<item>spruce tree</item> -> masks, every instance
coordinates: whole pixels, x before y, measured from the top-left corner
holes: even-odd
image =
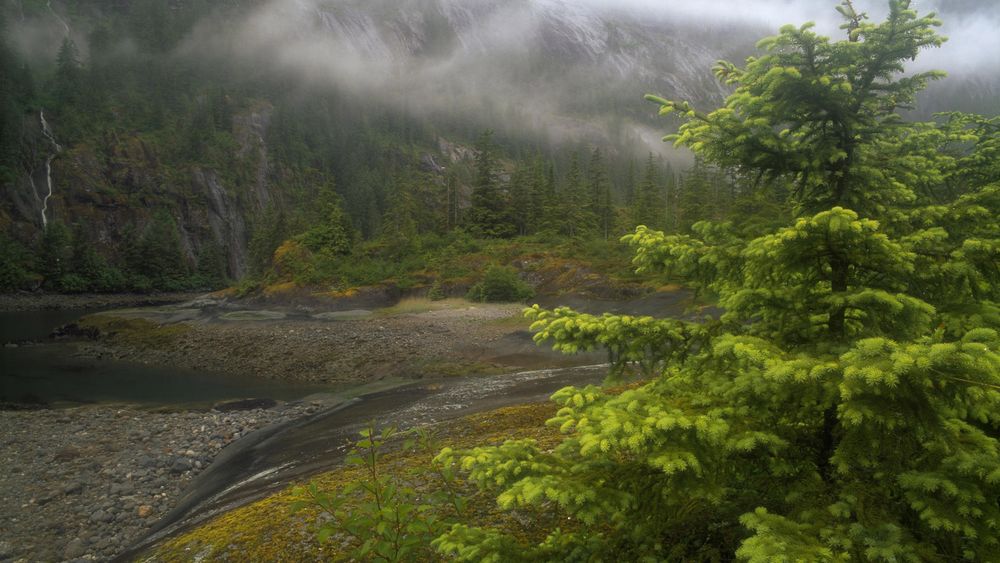
[[[664,219],[666,203],[663,194],[663,190],[658,172],[654,155],[649,153],[642,177],[636,189],[636,194],[632,210],[632,219],[633,225],[642,225],[655,229],[662,229],[666,227]]]
[[[570,157],[569,168],[563,183],[563,188],[559,194],[557,208],[559,209],[557,217],[561,225],[561,233],[571,237],[584,236],[595,229],[595,219],[590,208],[590,200],[581,169],[578,152],[574,151]]]
[[[485,237],[505,237],[513,234],[514,227],[509,221],[506,196],[501,188],[499,163],[496,156],[497,148],[493,140],[493,131],[486,131],[480,137],[476,145],[475,170],[475,180],[471,197],[471,204],[467,218],[470,230],[475,235]]]
[[[611,197],[611,188],[604,162],[599,148],[593,148],[588,168],[588,190],[590,199],[588,208],[589,214],[596,222],[596,226],[601,236],[607,239],[610,235],[613,226],[614,212]]]
[[[784,204],[794,221],[777,229],[699,222],[691,235],[668,235],[642,226],[623,239],[635,249],[638,269],[667,269],[718,295],[722,318],[708,323],[530,308],[536,338],[566,352],[606,347],[619,374],[634,364],[652,378],[616,394],[595,386],[562,389],[552,397],[561,407],[550,423],[566,435],[553,450],[524,439],[465,452],[443,451],[439,460],[458,464],[505,509],[560,513],[542,541],[527,542],[495,529],[458,524],[435,542],[440,551],[459,560],[583,560],[910,561],[1000,560],[1000,277],[1000,187],[993,178],[963,175],[958,167],[995,150],[998,134],[965,117],[945,123],[908,123],[897,114],[936,73],[904,74],[904,63],[941,41],[934,16],[919,16],[906,0],[890,0],[887,20],[873,24],[843,1],[846,39],[834,42],[813,32],[810,25],[781,28],[743,68],[721,62],[716,74],[736,89],[721,109],[702,114],[684,103],[652,97],[667,112],[679,112],[686,122],[672,139],[713,163],[746,171],[761,185],[793,186]]]

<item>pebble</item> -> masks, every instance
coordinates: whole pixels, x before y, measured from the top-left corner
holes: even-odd
[[[3,529],[0,554],[2,561],[107,560],[127,549],[144,536],[152,525],[171,509],[194,477],[209,466],[214,456],[239,437],[270,424],[286,422],[316,412],[317,406],[293,402],[248,411],[159,413],[107,406],[91,406],[60,410],[0,411],[0,466],[5,467],[0,484],[0,521]]]

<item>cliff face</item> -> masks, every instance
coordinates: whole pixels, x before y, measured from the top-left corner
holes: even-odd
[[[271,169],[265,138],[272,110],[267,104],[258,104],[255,109],[233,116],[231,135],[235,141],[229,165],[224,171],[198,164],[178,165],[142,134],[106,135],[98,141],[77,144],[57,154],[51,161],[52,194],[47,203],[47,220],[62,222],[94,244],[100,253],[112,259],[119,258],[129,238],[137,236],[145,230],[156,212],[165,211],[175,220],[183,256],[194,267],[207,245],[215,245],[225,258],[227,275],[236,280],[247,272],[247,246],[250,236],[248,226],[256,215],[271,206],[283,204],[283,198],[271,181]],[[4,207],[7,231],[27,240],[41,235],[43,202],[48,182],[45,155],[40,155],[29,172],[4,187]]]

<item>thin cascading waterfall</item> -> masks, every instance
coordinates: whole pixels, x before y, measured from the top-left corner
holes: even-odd
[[[48,0],[46,6],[49,11],[59,22],[64,28],[67,38],[71,32],[70,28],[67,22],[52,8],[51,4],[51,0]]]
[[[55,151],[46,158],[46,175],[48,192],[42,201],[41,217],[43,226],[43,229],[47,229],[47,210],[48,202],[53,194],[53,187],[51,169],[51,162],[62,150],[61,146],[56,140],[49,127],[44,115],[44,110],[40,110],[40,120],[43,133],[53,146]],[[32,181],[33,189],[34,185]]]

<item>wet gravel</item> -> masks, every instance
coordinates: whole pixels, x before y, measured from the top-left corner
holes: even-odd
[[[238,375],[306,382],[370,381],[390,377],[431,377],[443,375],[442,368],[459,364],[472,365],[462,376],[475,370],[476,365],[510,364],[501,357],[512,352],[536,353],[537,348],[526,331],[496,321],[518,317],[523,305],[472,305],[459,309],[423,312],[418,314],[330,321],[297,319],[256,321],[230,321],[204,315],[184,322],[186,331],[155,346],[103,337],[78,343],[78,351],[81,356],[178,367]],[[521,339],[508,343],[510,335],[519,330]]]
[[[191,479],[206,468],[224,447],[257,429],[311,415],[320,409],[319,404],[292,402],[252,410],[157,413],[128,408],[88,407],[59,410],[0,411],[0,526],[0,561],[106,560],[129,547],[171,508]]]

